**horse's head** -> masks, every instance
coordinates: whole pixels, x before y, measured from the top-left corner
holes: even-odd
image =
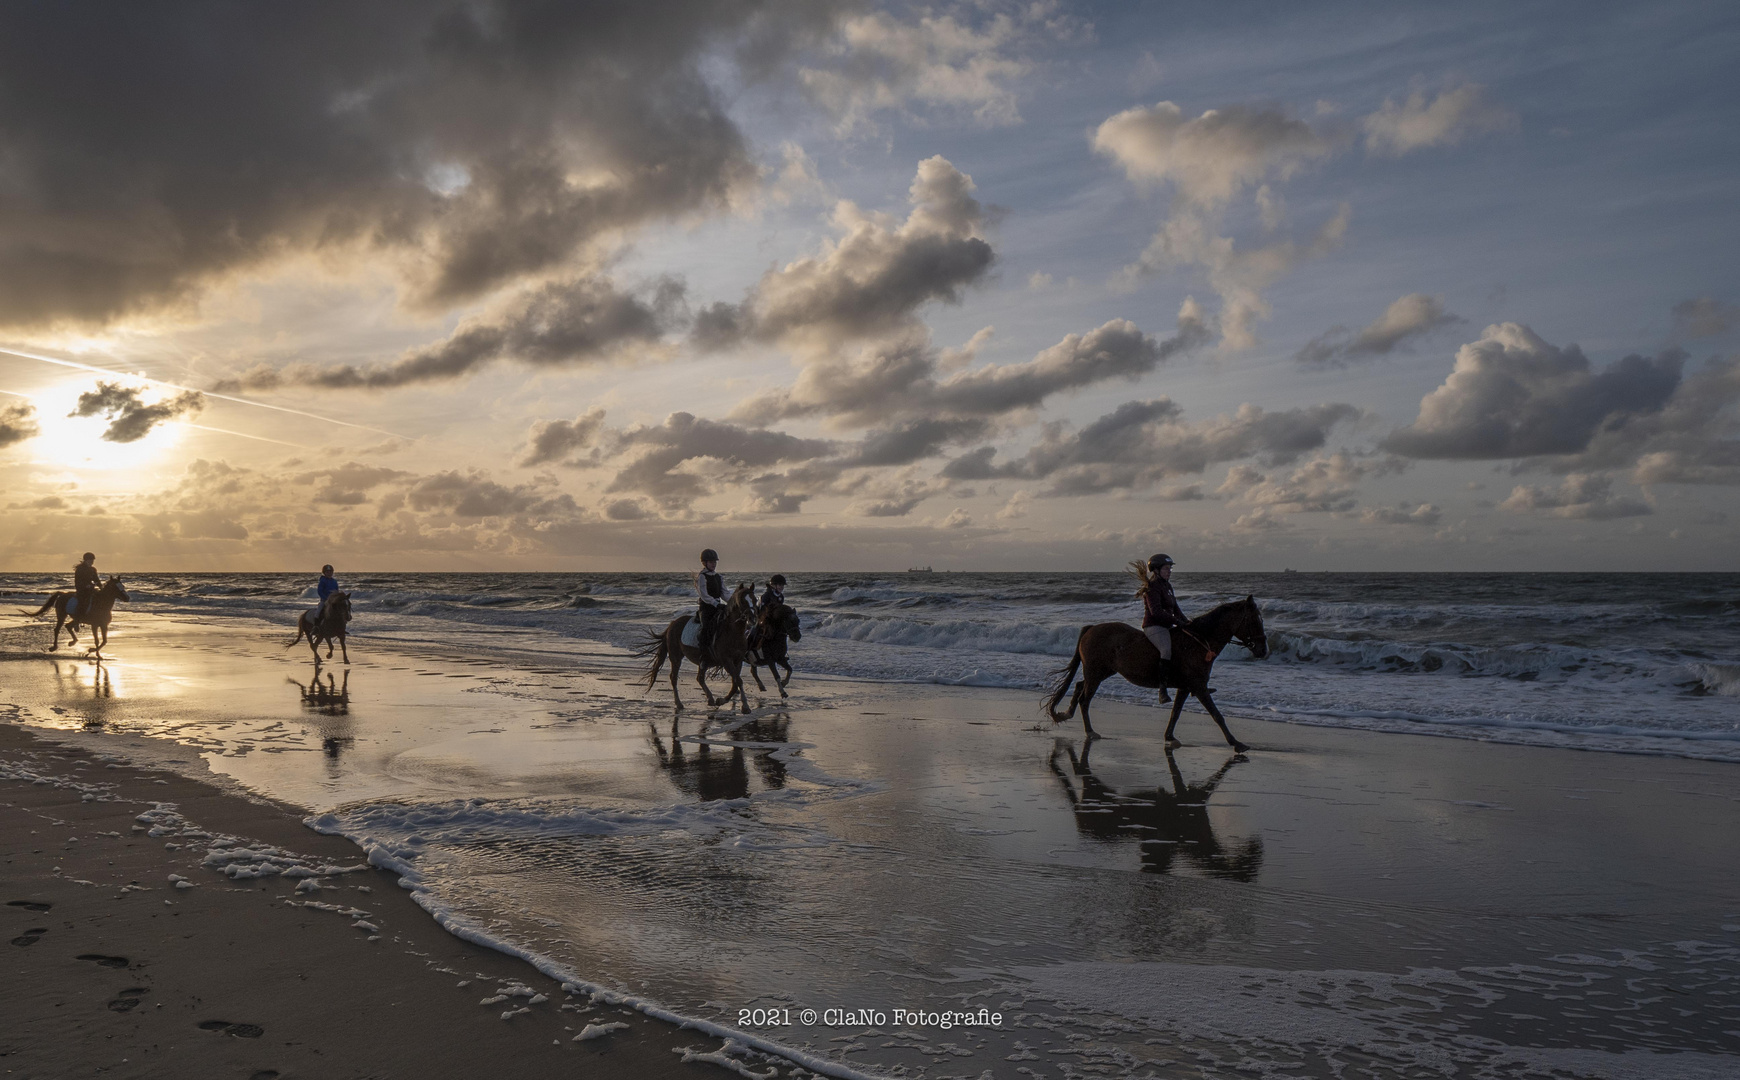
[[[351,619],[351,605],[348,593],[340,591],[333,593],[327,602],[327,612],[335,612],[341,616],[343,622],[348,623]]]
[[[122,585],[121,578],[117,575],[109,578],[104,587],[104,591],[121,601],[130,602],[130,597]]]
[[[801,629],[799,617],[795,609],[785,604],[780,604],[776,609],[779,615],[779,627],[793,643],[801,640]]]
[[[1235,626],[1233,640],[1247,648],[1257,660],[1267,658],[1269,650],[1266,638],[1266,633],[1258,605],[1253,595],[1249,595],[1240,605],[1239,620]]]

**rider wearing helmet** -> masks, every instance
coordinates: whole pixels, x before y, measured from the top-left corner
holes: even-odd
[[[1169,581],[1174,561],[1168,554],[1154,554],[1147,562],[1148,574],[1140,591],[1144,606],[1142,627],[1143,633],[1159,652],[1162,660],[1170,662],[1172,655],[1171,629],[1184,627],[1188,621],[1179,607]],[[1163,685],[1160,691],[1160,699],[1163,704],[1171,699]]]
[[[334,569],[331,564],[327,564],[322,567],[321,576],[317,585],[317,590],[319,602],[314,615],[314,621],[317,625],[324,614],[325,607],[330,596],[337,592],[339,587],[334,575]]]
[[[770,579],[760,601],[760,608],[763,612],[771,607],[785,602],[784,591],[786,580],[783,574],[776,573]]]
[[[86,552],[74,570],[75,608],[74,614],[82,615],[87,613],[95,593],[100,586],[100,577],[94,565],[95,553]]]
[[[700,624],[699,646],[703,655],[710,653],[719,620],[725,608],[727,597],[723,576],[717,572],[718,552],[708,547],[701,554],[702,569],[696,573],[695,584],[699,601],[697,614]]]

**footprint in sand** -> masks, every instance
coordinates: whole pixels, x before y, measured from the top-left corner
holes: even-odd
[[[8,901],[6,906],[18,907],[33,912],[46,912],[54,905],[50,903],[25,900]]]
[[[100,966],[112,968],[125,968],[129,966],[130,961],[124,957],[95,954],[80,954],[76,958],[83,961],[94,962]]]
[[[117,997],[106,1004],[109,1009],[118,1012],[127,1012],[141,1004],[144,995],[148,993],[148,988],[128,988],[120,991]]]
[[[11,944],[17,946],[28,946],[33,944],[48,932],[48,928],[28,928],[20,935],[9,940]]]
[[[234,1037],[245,1038],[260,1038],[264,1033],[264,1029],[258,1025],[243,1023],[233,1023],[222,1020],[207,1020],[196,1025],[202,1030],[220,1032]]]

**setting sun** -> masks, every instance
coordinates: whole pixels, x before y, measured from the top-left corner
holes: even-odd
[[[86,407],[80,416],[81,400],[90,402],[93,388],[89,375],[61,382],[30,395],[39,432],[29,446],[35,463],[80,469],[111,470],[141,468],[156,463],[180,442],[188,425],[174,416],[157,420],[128,442],[103,436],[121,434],[112,431],[125,409],[121,407],[102,410]],[[102,383],[132,393],[133,413],[174,400],[175,395],[146,380],[122,376]]]

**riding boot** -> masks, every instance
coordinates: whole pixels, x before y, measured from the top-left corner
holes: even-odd
[[[1162,686],[1159,690],[1159,704],[1164,705],[1169,704],[1172,699],[1167,687]]]

